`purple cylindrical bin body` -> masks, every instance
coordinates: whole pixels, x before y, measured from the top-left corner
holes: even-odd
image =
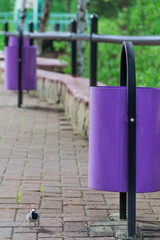
[[[32,46],[29,46],[29,39],[27,38],[23,38],[22,55],[22,90],[35,90],[36,88],[36,47]],[[5,88],[8,90],[18,90],[18,38],[16,37],[10,37],[9,40],[9,46],[5,47],[5,61],[6,67],[5,84]]]
[[[120,192],[127,192],[127,87],[106,87],[91,87],[90,96],[90,125],[89,148],[89,187],[98,190]],[[152,88],[136,88],[136,113],[137,117],[136,124],[136,192],[152,192],[160,190],[160,89]]]

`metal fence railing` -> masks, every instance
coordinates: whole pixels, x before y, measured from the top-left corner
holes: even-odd
[[[88,34],[81,34],[66,32],[58,33],[60,32],[37,32],[33,33],[25,32],[24,31],[23,36],[26,37],[33,39],[48,39],[66,41],[72,41],[81,40],[86,41],[101,42],[105,43],[122,44],[123,41],[132,41],[134,45],[141,46],[151,46],[160,45],[160,35],[154,36],[156,35],[150,36],[133,36],[113,35],[102,35],[93,33],[92,35]],[[10,36],[17,36],[20,34],[17,32],[5,32],[5,36],[9,37]],[[3,34],[3,32],[0,33]]]
[[[75,52],[76,52],[76,42],[80,40],[83,41],[87,41],[91,43],[91,80],[90,85],[93,86],[97,84],[97,79],[96,75],[97,69],[97,44],[100,43],[105,43],[122,44],[123,41],[127,41],[126,42],[130,41],[135,45],[144,46],[148,45],[151,46],[160,45],[160,35],[156,36],[131,36],[109,35],[102,35],[98,34],[97,29],[97,16],[92,14],[91,19],[91,30],[90,34],[82,34],[76,33],[76,22],[75,20],[71,22],[70,21],[71,28],[71,32],[33,32],[33,30],[28,32],[23,32],[23,37],[27,37],[31,39],[44,39],[62,41],[70,41],[72,45],[72,52]],[[7,39],[11,36],[19,36],[19,32],[8,32],[8,25],[7,23],[7,27],[4,34],[5,34],[5,38]],[[76,55],[77,54],[73,53],[72,56],[72,74],[76,76],[76,67],[74,63],[73,65],[73,62],[76,62]]]

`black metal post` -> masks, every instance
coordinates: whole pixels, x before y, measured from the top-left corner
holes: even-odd
[[[128,196],[128,237],[132,237],[131,238],[135,237],[136,233],[136,86],[135,65],[135,60],[133,47],[132,42],[123,42],[122,46],[121,59],[121,73],[120,73],[123,83],[125,83],[127,78],[128,92],[127,91],[128,110],[128,137],[127,135],[128,143]]]
[[[124,192],[120,192],[120,196],[119,200],[120,204],[120,219],[126,220],[127,216],[126,218],[126,211],[127,211],[126,207],[127,201],[127,194]]]
[[[7,32],[8,32],[9,28],[9,26],[8,22],[5,22],[4,25],[4,31]],[[8,46],[9,38],[9,37],[5,35],[5,40],[4,38],[5,44],[5,46]]]
[[[92,35],[93,33],[97,34],[98,32],[98,16],[95,14],[91,16],[91,30],[90,47],[91,47],[90,54],[90,86],[97,86],[97,42],[93,42],[92,39]]]
[[[71,62],[72,60],[71,70],[72,76],[76,76],[77,74],[77,65],[76,67],[77,63],[77,41],[73,41],[72,39],[71,44]],[[76,33],[77,31],[77,22],[74,18],[71,22],[71,31],[72,33]]]
[[[127,216],[126,218],[127,206],[127,196],[126,192],[122,192],[121,191],[119,200],[120,204],[120,219],[126,220]],[[126,75],[126,61],[123,61],[123,68],[121,68],[120,82],[120,86],[127,86]]]
[[[21,26],[19,26],[19,32],[18,47],[18,107],[20,108],[22,104],[23,95],[22,88],[22,54],[23,38],[23,28],[22,30]]]
[[[32,33],[33,33],[34,29],[34,27],[33,22],[30,22],[29,25],[29,32]],[[34,39],[32,39],[30,38],[29,42],[30,46],[33,46]]]

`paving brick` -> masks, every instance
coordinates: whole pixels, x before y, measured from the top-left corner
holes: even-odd
[[[2,136],[0,148],[0,239],[25,240],[51,239],[72,240],[117,240],[115,236],[121,231],[126,231],[126,226],[123,221],[119,221],[118,217],[119,209],[119,193],[105,192],[88,189],[88,142],[80,137],[72,127],[72,125],[66,121],[64,113],[59,105],[50,105],[35,98],[31,98],[26,94],[24,94],[24,107],[17,109],[17,96],[15,92],[4,91],[0,82],[0,131]],[[137,225],[144,237],[144,240],[160,239],[160,230],[159,226],[160,212],[160,193],[153,193],[137,194]],[[41,216],[40,228],[29,229],[29,224],[26,218],[27,212],[33,208],[37,208]],[[111,219],[111,214],[117,214],[117,220]],[[18,193],[22,193],[19,197],[20,204],[17,203]]]
[[[144,237],[144,240],[160,240],[160,237],[153,237],[155,238],[151,237]]]
[[[59,239],[63,240],[62,234],[60,233],[55,233],[55,232],[50,230],[50,233],[49,230],[43,233],[39,233],[38,235],[38,239],[49,240],[54,240]]]
[[[11,238],[12,228],[0,228],[0,239],[2,239]]]
[[[87,216],[93,216],[94,218],[94,216],[98,217],[99,216],[100,217],[105,216],[103,217],[107,216],[107,211],[105,210],[97,210],[93,209],[91,210],[87,210]]]
[[[38,234],[35,233],[16,233],[14,234],[12,239],[15,240],[20,240],[18,239],[25,240],[30,240],[28,239],[32,240],[35,240],[36,239],[36,235]]]
[[[144,231],[142,232],[144,237],[152,237],[154,240],[155,237],[159,237],[160,239],[160,231],[156,231],[152,230],[154,231]]]
[[[93,226],[89,228],[90,236],[93,237],[97,236],[100,237],[105,237],[103,236],[107,237],[111,237],[115,236],[113,234],[112,228],[108,226]]]
[[[52,200],[44,200],[43,198],[42,203],[42,208],[45,208],[43,209],[47,208],[52,209],[50,208],[57,209],[61,209],[62,205],[62,202],[61,201],[57,201],[53,200],[53,197]]]
[[[33,194],[27,194],[29,195],[22,194],[21,199],[21,204],[34,204],[39,205],[40,203],[40,196],[36,196],[36,195],[32,193]]]
[[[67,232],[86,232],[87,230],[87,224],[86,226],[85,222],[68,222],[64,224],[64,231]]]

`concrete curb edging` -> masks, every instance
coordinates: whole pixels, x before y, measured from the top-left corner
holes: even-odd
[[[73,126],[84,138],[89,138],[89,79],[77,77],[74,77],[70,75],[54,72],[47,71],[45,70],[37,69],[37,90],[33,91],[29,91],[29,95],[32,96],[37,97],[43,100],[48,102],[49,104],[53,104],[57,103],[61,105],[64,109],[66,116],[70,119]],[[0,79],[4,79],[5,66],[4,61],[0,61]],[[98,83],[99,86],[103,86],[105,84]]]
[[[54,104],[56,103],[60,104],[64,108],[66,116],[70,119],[72,124],[83,137],[88,138],[89,134],[89,101],[82,101],[81,97],[77,98],[71,92],[67,87],[65,83],[61,81],[57,81],[53,79],[43,78],[38,77],[37,86],[37,90],[35,91],[29,91],[30,96],[34,96],[38,97],[42,100],[46,101],[50,104]],[[89,88],[88,86],[88,90],[89,92]]]

